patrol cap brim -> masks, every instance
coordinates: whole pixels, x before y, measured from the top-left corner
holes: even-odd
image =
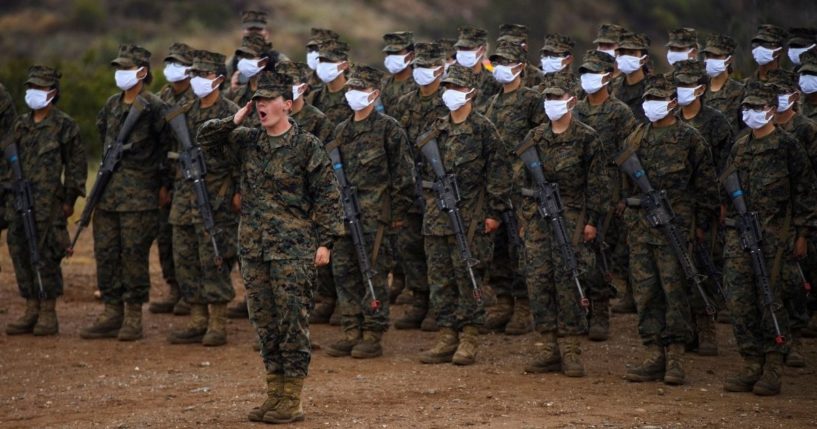
[[[245,29],[263,29],[266,27],[266,23],[258,21],[249,21],[251,22],[246,22],[242,23],[242,28]]]
[[[252,58],[258,57],[262,54],[260,53],[247,47],[242,46],[236,49],[235,54],[237,56],[242,56],[240,55],[248,56]]]
[[[469,85],[464,81],[460,79],[453,77],[450,75],[443,79],[442,78],[441,84],[448,84],[455,85],[457,86],[470,88],[470,85]]]
[[[259,89],[253,94],[252,99],[253,101],[259,99],[274,99],[280,96],[283,96],[283,90],[265,89]]]
[[[464,39],[460,39],[452,46],[456,49],[469,50],[473,50],[479,48],[483,44],[478,42]]]
[[[769,104],[767,100],[762,97],[754,95],[749,95],[744,98],[741,102],[741,106],[747,105],[750,106],[765,106]]]
[[[717,47],[710,46],[706,46],[701,52],[706,53],[717,55],[730,55],[728,51],[721,49]]]
[[[184,58],[176,54],[171,54],[167,56],[166,56],[163,61],[166,62],[173,62],[178,63],[184,65],[190,65],[193,63],[188,59]]]
[[[542,94],[545,95],[560,97],[563,96],[569,92],[560,87],[551,86],[546,88],[542,91]]]
[[[137,65],[132,59],[123,57],[118,57],[111,61],[111,65],[115,67],[128,68],[132,68],[137,66]]]
[[[646,98],[647,96],[651,96],[661,98],[672,98],[676,96],[675,90],[668,90],[657,88],[648,88],[644,93],[642,98]]]
[[[517,61],[517,59],[512,55],[500,52],[493,53],[489,58],[490,61],[493,62],[498,59],[504,59],[510,61]]]
[[[591,42],[594,44],[619,44],[618,40],[615,40],[611,38],[602,36],[603,37],[598,37]]]

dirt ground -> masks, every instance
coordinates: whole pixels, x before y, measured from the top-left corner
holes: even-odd
[[[435,334],[391,330],[385,337],[385,356],[375,360],[334,359],[319,350],[314,354],[304,393],[306,420],[297,427],[426,428],[477,427],[534,428],[552,427],[603,428],[777,427],[782,428],[817,427],[817,340],[807,340],[807,357],[812,365],[803,369],[787,368],[783,395],[764,399],[750,394],[730,394],[722,391],[722,379],[740,365],[729,325],[718,325],[721,357],[686,356],[688,385],[673,388],[659,383],[632,384],[621,379],[627,365],[637,362],[640,350],[633,315],[613,317],[613,339],[604,343],[585,343],[583,355],[588,377],[573,380],[557,374],[527,375],[522,371],[537,343],[535,334],[516,337],[493,334],[485,335],[476,366],[420,365],[416,354],[432,345]],[[112,340],[82,341],[78,336],[79,327],[91,322],[102,306],[94,300],[95,272],[88,230],[75,257],[64,262],[66,296],[58,304],[61,334],[51,338],[0,335],[0,428],[74,428],[97,427],[126,428],[249,427],[246,412],[263,401],[263,365],[251,346],[254,334],[248,321],[230,320],[228,346],[213,348],[171,345],[165,340],[169,330],[186,322],[184,317],[145,313],[145,340],[127,344]],[[20,314],[23,302],[17,292],[9,256],[5,244],[0,251],[0,328]],[[326,345],[338,335],[337,328],[324,325],[312,327],[313,341]],[[154,246],[151,270],[154,299],[165,293]],[[240,295],[243,291],[238,274],[234,274]],[[394,306],[392,318],[405,310]]]

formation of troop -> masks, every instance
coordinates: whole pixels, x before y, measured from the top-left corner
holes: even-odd
[[[43,64],[30,67],[24,100],[30,109],[17,117],[7,91],[0,93],[0,129],[5,156],[0,171],[4,192],[8,242],[25,311],[6,327],[7,334],[55,335],[59,330],[54,303],[64,293],[60,261],[70,255],[82,230],[91,223],[102,313],[78,334],[84,339],[111,338],[129,342],[143,338],[142,311],[149,298],[148,251],[157,240],[163,276],[170,288],[164,299],[149,303],[151,313],[190,314],[186,326],[169,333],[169,343],[217,346],[227,343],[226,317],[249,318],[257,333],[256,347],[266,368],[267,400],[249,413],[249,420],[280,423],[304,419],[301,396],[312,353],[308,324],[331,323],[341,327],[338,339],[323,348],[331,357],[376,358],[383,354],[382,337],[390,327],[438,332],[435,341],[417,357],[423,364],[475,364],[482,333],[532,334],[528,373],[560,372],[569,377],[586,376],[581,348],[610,337],[610,313],[636,313],[644,356],[621,371],[627,381],[685,384],[684,354],[718,355],[715,321],[730,322],[744,367],[723,380],[726,391],[780,394],[784,366],[804,367],[801,337],[817,334],[817,321],[810,314],[807,279],[816,275],[817,179],[817,29],[760,26],[749,44],[757,68],[742,82],[732,77],[739,44],[724,34],[700,38],[692,28],[669,31],[664,75],[657,72],[648,37],[612,24],[601,25],[592,50],[574,53],[574,40],[562,34],[547,34],[536,65],[529,62],[527,27],[504,24],[494,45],[483,28],[460,27],[458,38],[419,42],[406,30],[383,35],[384,69],[352,62],[349,45],[333,30],[312,28],[304,64],[272,49],[264,12],[243,13],[243,40],[231,57],[174,42],[164,59],[165,86],[155,95],[147,90],[152,78],[151,53],[138,45],[122,45],[112,64],[118,89],[101,108],[96,122],[105,152],[93,185],[86,195],[87,156],[76,123],[58,108],[61,73]],[[236,295],[230,272],[239,267],[247,298],[227,308]],[[80,196],[86,201],[72,241],[66,224]],[[390,304],[406,305],[403,317],[390,320]]]

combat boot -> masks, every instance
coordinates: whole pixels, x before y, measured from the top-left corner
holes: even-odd
[[[788,353],[785,358],[785,365],[789,367],[796,368],[801,368],[806,366],[805,358],[802,353],[802,344],[799,338],[792,335],[792,339],[790,343],[790,348]],[[35,329],[35,336],[36,334],[36,327]],[[42,318],[42,312],[40,316]]]
[[[415,293],[406,287],[395,299],[394,304],[397,305],[407,305],[412,304],[415,298]]]
[[[248,417],[249,420],[255,422],[262,422],[265,414],[275,408],[281,400],[281,396],[283,392],[284,379],[285,379],[283,374],[270,374],[268,373],[266,377],[267,387],[267,398],[261,406],[255,407],[249,412]]]
[[[327,355],[334,357],[341,357],[350,356],[352,350],[361,340],[361,331],[356,327],[345,330],[343,333],[344,337],[328,346],[326,350]]]
[[[666,366],[663,380],[666,385],[681,385],[685,383],[685,374],[682,360],[685,349],[684,344],[680,343],[673,343],[668,346],[666,352]]]
[[[496,304],[490,307],[486,310],[485,323],[485,328],[490,331],[503,331],[513,315],[514,305],[513,297],[505,295],[498,295]]]
[[[705,314],[696,316],[698,344],[697,354],[703,356],[718,356],[718,351],[717,336],[715,323],[712,318]]]
[[[592,311],[589,322],[588,338],[592,341],[606,341],[609,337],[609,328],[610,324],[609,315],[610,308],[609,303],[609,299],[605,298],[603,299],[593,300],[591,301]]]
[[[530,307],[529,299],[525,298],[516,298],[514,305],[513,313],[509,322],[505,326],[505,334],[510,335],[523,335],[532,331],[533,329],[533,322]]]
[[[644,359],[640,365],[629,369],[624,376],[625,379],[632,382],[642,382],[660,380],[664,378],[666,367],[666,358],[664,348],[655,344],[647,346],[646,355]]]
[[[40,309],[40,301],[35,299],[27,299],[25,311],[18,319],[8,324],[6,328],[6,335],[18,335],[32,333],[37,322]]]
[[[763,366],[762,374],[759,379],[754,385],[752,390],[755,395],[762,396],[771,396],[778,395],[781,390],[783,367],[783,354],[775,352],[771,352],[766,354],[765,362]]]
[[[339,307],[336,302],[336,304],[332,313],[329,320],[329,325],[332,326],[340,326],[341,324],[341,318],[342,316]]]
[[[760,379],[763,368],[763,358],[757,357],[744,357],[744,367],[736,374],[726,379],[724,386],[724,390],[731,392],[751,392],[755,384]]]
[[[803,337],[808,338],[813,338],[817,337],[817,311],[811,317],[806,327],[802,329],[801,333]]]
[[[375,358],[383,355],[382,345],[381,344],[382,332],[368,331],[363,331],[363,339],[355,345],[351,350],[351,357],[359,359]]]
[[[569,336],[561,339],[559,348],[561,352],[561,369],[564,375],[571,377],[583,377],[586,375],[584,367],[581,360],[581,355],[580,336]]]
[[[282,391],[278,403],[269,411],[264,414],[263,421],[267,423],[276,423],[281,424],[304,420],[304,416],[301,399],[304,377],[285,377]]]
[[[416,296],[411,304],[411,307],[406,311],[402,317],[396,320],[394,324],[395,328],[400,330],[409,329],[420,329],[423,321],[429,312],[428,297]]]
[[[125,303],[124,308],[124,318],[120,329],[117,338],[120,341],[134,341],[143,338],[142,319],[142,303]]]
[[[623,314],[633,314],[637,313],[637,309],[631,290],[628,289],[624,294],[620,296],[617,303],[611,307],[612,313]]]
[[[176,282],[168,282],[169,290],[169,294],[164,298],[155,302],[151,302],[148,309],[151,313],[158,314],[172,313],[175,306],[181,298],[180,288]]]
[[[123,323],[123,304],[119,303],[117,304],[105,303],[104,311],[99,315],[93,324],[80,330],[80,337],[84,339],[116,338]]]
[[[392,273],[388,291],[389,291],[389,299],[391,304],[395,304],[398,298],[405,289],[404,275],[397,275]]]
[[[249,317],[247,300],[245,295],[244,299],[243,299],[233,305],[228,306],[227,313],[227,317],[231,319],[246,319]]]
[[[437,324],[437,315],[431,308],[427,313],[420,326],[420,330],[424,332],[438,332],[440,328]]]
[[[530,373],[538,373],[553,372],[561,370],[561,358],[560,351],[555,332],[546,332],[542,334],[542,341],[544,344],[543,350],[537,352],[533,361],[525,368],[525,372]]]
[[[33,335],[38,336],[44,336],[55,335],[59,333],[59,326],[56,311],[56,302],[55,298],[50,300],[46,300],[41,302],[39,315],[36,324],[33,329]]]
[[[173,314],[176,316],[183,316],[190,315],[191,307],[189,303],[183,298],[180,298],[176,303],[173,308]]]
[[[191,316],[187,325],[182,329],[171,331],[168,340],[171,344],[186,344],[201,343],[204,336],[207,330],[208,322],[208,310],[206,304],[193,304],[191,307]]]
[[[206,328],[206,332],[202,339],[202,344],[205,346],[220,346],[227,343],[226,322],[227,304],[224,303],[209,304],[209,320]]]
[[[459,344],[452,358],[452,362],[456,365],[471,365],[475,363],[479,341],[479,330],[476,326],[468,325],[463,327],[463,331],[460,335]]]
[[[309,324],[328,324],[335,308],[335,298],[323,297],[318,301],[310,314]]]
[[[450,328],[441,328],[437,336],[437,341],[433,347],[427,351],[420,354],[420,362],[428,364],[435,364],[451,362],[453,357],[458,347],[459,341],[457,332]]]

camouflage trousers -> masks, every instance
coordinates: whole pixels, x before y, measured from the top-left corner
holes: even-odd
[[[524,232],[526,277],[526,281],[534,323],[538,332],[554,332],[561,336],[583,335],[587,330],[586,312],[581,308],[579,294],[571,272],[566,268],[558,244],[555,239],[550,222],[544,221],[537,215],[535,219],[529,223]],[[595,266],[595,257],[591,248],[582,242],[574,246],[580,275],[580,282],[587,283],[587,279],[592,276]],[[577,212],[565,212],[567,233],[572,234],[575,229],[575,221],[578,217]]]
[[[158,227],[158,210],[119,212],[108,211],[96,208],[93,219],[94,252],[97,268],[97,283],[104,302],[115,304],[124,302],[137,304],[148,302],[149,297],[150,281],[148,260],[151,245],[156,236]]]
[[[241,258],[241,272],[247,295],[249,318],[256,330],[261,348],[260,354],[268,373],[283,374],[290,377],[306,377],[311,358],[311,348],[308,322],[316,273],[312,261],[299,259],[266,261],[261,259]]]
[[[222,270],[218,269],[215,263],[215,256],[209,235],[202,224],[173,225],[172,230],[174,261],[176,269],[176,276],[183,296],[189,304],[209,304],[228,303],[236,296],[231,279],[231,270],[236,261],[237,243],[237,224],[216,224],[216,240],[223,262]]]
[[[40,273],[45,294],[47,299],[55,299],[63,294],[63,279],[60,264],[70,243],[66,226],[52,226],[48,227],[44,224],[38,224],[39,244],[38,248],[41,262]],[[39,284],[37,280],[36,272],[30,262],[29,243],[26,238],[22,222],[16,222],[12,221],[8,228],[7,240],[10,254],[14,267],[17,284],[21,296],[26,299],[39,299]]]
[[[629,239],[629,248],[630,280],[638,314],[638,328],[640,337],[645,345],[657,344],[663,346],[676,343],[689,343],[693,336],[692,320],[686,281],[681,267],[669,246],[645,243],[634,239]]]
[[[749,254],[741,250],[738,235],[734,229],[727,229],[724,256],[724,283],[727,289],[728,304],[733,330],[739,353],[745,357],[761,357],[770,352],[788,353],[789,349],[788,343],[781,345],[775,344],[775,332],[770,314],[767,307],[763,305],[765,298],[756,282]],[[795,272],[796,268],[790,258],[783,256],[778,275],[774,274],[774,253],[768,252],[775,250],[769,246],[764,246],[764,254],[767,268],[773,281],[778,276],[777,281],[771,285],[776,309],[775,313],[783,336],[789,338],[791,327],[788,310],[785,305],[787,290],[791,291],[800,286]],[[790,255],[788,249],[783,255]]]
[[[494,235],[494,249],[492,262],[488,274],[489,279],[488,284],[496,296],[510,296],[516,298],[528,298],[528,293],[524,268],[525,264],[520,255],[521,249],[517,250],[513,249],[509,239],[506,225],[503,223],[500,228]]]
[[[622,238],[624,225],[619,217],[611,215],[606,231],[600,231],[605,225],[597,225],[598,232],[604,234],[604,244],[598,241],[590,246],[595,256],[595,266],[587,280],[587,297],[592,300],[616,298],[617,291],[605,277],[605,274],[616,274],[627,279],[627,251],[626,242]],[[609,273],[603,273],[602,258],[606,257]],[[604,221],[606,213],[600,217]],[[605,246],[604,250],[600,246]]]
[[[407,213],[404,218],[405,224],[399,231],[397,237],[397,248],[396,257],[402,272],[405,276],[405,284],[406,288],[412,291],[417,295],[428,295],[429,291],[425,250],[424,245],[424,238],[422,234],[422,215],[414,213]]]
[[[164,280],[168,283],[176,283],[176,276],[174,266],[174,256],[172,243],[173,241],[173,228],[168,221],[170,210],[170,205],[159,209],[159,223],[158,234],[156,238],[159,254],[159,259]]]
[[[317,278],[315,283],[316,293],[319,298],[335,300],[337,297],[337,293],[334,279],[332,273],[332,261],[330,264],[317,269]]]
[[[460,255],[455,236],[424,236],[424,245],[428,270],[428,282],[430,289],[430,310],[437,314],[436,320],[439,327],[451,328],[459,331],[464,326],[480,326],[484,324],[485,309],[475,300],[473,288],[466,266]],[[471,247],[474,257],[481,261],[473,269],[477,287],[481,290],[485,274],[484,266],[490,262],[492,249],[492,237],[477,232]]]
[[[341,318],[341,326],[344,331],[353,330],[361,330],[377,332],[385,332],[389,324],[389,297],[387,287],[387,280],[388,270],[392,263],[391,253],[388,247],[388,237],[381,243],[374,267],[376,274],[372,280],[375,296],[381,301],[380,311],[374,312],[370,306],[372,298],[368,291],[368,285],[359,267],[358,258],[352,240],[350,236],[335,237],[332,252],[332,272],[336,287]],[[374,243],[374,234],[366,234],[365,239],[366,243]],[[372,259],[372,250],[368,248],[368,253]]]
[[[620,216],[612,215],[608,228],[605,232],[605,242],[609,245],[608,254],[611,263],[610,268],[612,272],[624,279],[627,279],[629,275],[629,247],[627,241],[627,237],[626,224]]]

